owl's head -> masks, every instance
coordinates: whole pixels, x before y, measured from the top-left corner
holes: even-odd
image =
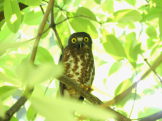
[[[70,37],[68,41],[68,45],[72,46],[76,48],[80,49],[84,48],[91,49],[92,45],[92,40],[89,34],[88,34],[84,32],[76,32],[78,33],[73,33]]]

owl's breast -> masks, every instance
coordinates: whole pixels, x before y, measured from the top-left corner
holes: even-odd
[[[66,56],[64,56],[63,61],[63,63],[65,67],[65,75],[77,82],[83,84],[89,85],[92,83],[90,82],[89,82],[91,77],[90,77],[92,72],[92,68],[91,68],[93,63],[91,62],[91,58],[92,58],[90,54],[91,53],[72,53],[68,52],[70,53],[66,53]]]

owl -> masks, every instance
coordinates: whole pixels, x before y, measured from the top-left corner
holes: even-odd
[[[78,33],[74,33],[69,37],[68,41],[68,45],[64,48],[63,53],[60,59],[61,62],[64,66],[65,70],[64,75],[68,77],[77,83],[88,92],[92,91],[91,90],[91,87],[94,77],[95,72],[94,61],[92,50],[92,40],[89,34],[88,34],[84,32],[76,32]],[[60,93],[65,96],[67,95],[75,99],[84,100],[84,98],[72,87],[66,85],[60,82]]]

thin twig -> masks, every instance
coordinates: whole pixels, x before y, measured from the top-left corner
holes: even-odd
[[[129,116],[129,118],[130,118],[133,112],[135,105],[135,103],[137,95],[137,85],[135,88],[135,93],[132,106],[131,109]]]
[[[44,16],[45,13],[43,8],[41,4],[40,7],[40,8]]]
[[[155,70],[153,70],[151,65],[146,58],[143,57],[145,62],[146,62],[146,63],[150,68],[150,70],[151,68],[153,72],[160,81],[162,85],[162,80],[160,76],[159,76]]]
[[[68,16],[64,19],[57,23],[55,24],[58,25],[70,19],[79,18],[85,18],[95,22],[101,25],[106,22],[100,22],[91,18],[91,17],[83,15],[75,15],[77,16],[68,17]]]
[[[162,62],[162,53],[161,53],[154,62],[152,66],[152,68],[150,68],[142,75],[140,79],[133,84],[131,85],[133,86],[131,86],[120,94],[115,97],[111,100],[101,105],[104,107],[110,107],[108,106],[113,105],[118,102],[124,99],[124,97],[126,97],[132,90],[132,89],[136,87],[138,83],[144,79],[151,71],[156,69]]]
[[[55,34],[60,48],[62,53],[63,53],[63,50],[64,48],[59,35],[57,30],[56,27],[54,14],[54,10],[52,8],[51,13],[51,23],[50,27],[51,27]],[[52,4],[55,5],[55,2]]]

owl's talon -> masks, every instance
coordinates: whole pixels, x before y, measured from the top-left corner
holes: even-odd
[[[81,88],[82,88],[86,91],[91,92],[93,89],[92,90],[91,86],[89,86],[81,84]]]

